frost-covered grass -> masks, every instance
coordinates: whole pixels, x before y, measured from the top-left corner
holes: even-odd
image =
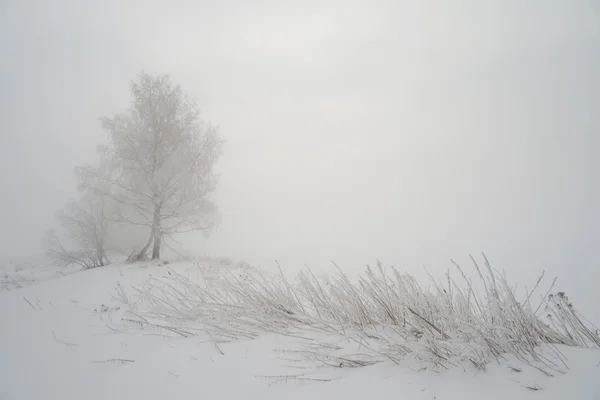
[[[511,355],[550,376],[568,370],[568,361],[555,345],[583,347],[600,346],[598,330],[577,312],[564,293],[549,294],[552,287],[545,293],[538,294],[541,278],[533,291],[520,302],[504,276],[492,268],[485,257],[483,269],[473,258],[474,268],[478,280],[476,286],[457,264],[454,276],[448,272],[444,282],[432,280],[431,287],[423,287],[410,275],[384,268],[379,262],[375,269],[368,268],[354,283],[339,267],[337,277],[319,279],[308,269],[291,282],[283,275],[266,275],[250,269],[236,273],[226,270],[219,274],[219,279],[192,279],[171,269],[166,278],[148,280],[143,287],[136,288],[130,300],[122,290],[119,295],[129,306],[132,317],[123,321],[131,327],[155,328],[161,333],[183,337],[206,336],[218,349],[220,343],[257,337],[266,332],[294,335],[309,338],[308,331],[346,338],[360,345],[361,350],[350,357],[332,355],[332,344],[324,344],[322,340],[312,350],[304,352],[307,357],[334,360],[326,364],[361,366],[387,360],[400,364],[408,360],[416,361],[426,368],[474,367],[483,371],[491,361],[499,361]]]

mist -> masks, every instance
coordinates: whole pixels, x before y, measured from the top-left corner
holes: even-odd
[[[216,198],[223,222],[208,239],[199,234],[179,238],[183,249],[194,254],[229,257],[267,265],[278,259],[284,267],[307,264],[318,268],[333,260],[353,268],[379,260],[409,271],[445,271],[451,258],[466,264],[470,253],[485,252],[494,266],[530,287],[542,271],[560,278],[558,286],[599,319],[597,286],[600,276],[595,250],[600,237],[599,122],[596,106],[600,103],[600,7],[592,2],[454,2],[330,1],[286,2],[200,1],[154,2],[11,2],[0,4],[0,117],[3,123],[0,150],[0,174],[2,185],[0,240],[1,259],[24,257],[40,253],[40,236],[55,224],[54,213],[76,194],[73,166],[95,160],[96,145],[106,140],[98,118],[121,111],[129,102],[129,83],[141,71],[168,74],[199,102],[203,118],[218,125],[226,144],[217,168],[221,176]]]

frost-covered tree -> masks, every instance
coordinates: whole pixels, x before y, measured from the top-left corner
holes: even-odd
[[[83,188],[94,191],[99,195],[108,196],[120,205],[116,214],[111,217],[113,221],[145,228],[148,238],[140,249],[132,254],[134,259],[144,259],[151,248],[151,258],[156,259],[160,257],[161,243],[164,236],[197,230],[207,230],[215,225],[218,208],[211,197],[217,182],[214,166],[222,151],[222,141],[215,127],[202,121],[196,103],[183,93],[179,85],[174,85],[168,75],[155,77],[142,73],[131,89],[133,99],[129,108],[124,112],[102,120],[103,127],[108,133],[108,144],[98,148],[102,158],[101,167],[85,166],[78,169]]]
[[[85,269],[103,266],[110,263],[107,253],[108,249],[109,223],[107,216],[108,209],[107,198],[86,192],[78,201],[69,203],[64,210],[58,212],[57,219],[60,227],[60,231],[53,230],[47,231],[44,240],[44,245],[47,256],[53,261],[61,265],[77,264]]]

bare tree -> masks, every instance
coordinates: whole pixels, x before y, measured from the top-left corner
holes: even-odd
[[[49,258],[55,262],[62,265],[76,264],[85,269],[103,266],[110,263],[107,254],[107,242],[109,223],[106,217],[107,206],[105,197],[86,194],[79,201],[68,204],[66,208],[57,214],[57,219],[62,231],[62,236],[54,230],[48,231],[44,239],[44,247]]]
[[[153,260],[159,258],[163,236],[198,230],[206,230],[214,226],[217,214],[217,206],[211,199],[217,180],[213,168],[222,151],[222,141],[216,128],[202,121],[196,103],[183,93],[179,85],[173,85],[169,76],[152,77],[142,72],[138,81],[132,84],[133,101],[126,112],[102,120],[103,127],[108,133],[109,141],[107,145],[98,147],[103,160],[100,168],[86,166],[79,168],[82,186],[104,196],[108,196],[122,206],[114,217],[114,221],[147,228],[148,239],[132,259],[144,259],[151,247]]]

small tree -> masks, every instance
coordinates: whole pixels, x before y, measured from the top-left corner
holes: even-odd
[[[207,230],[215,225],[217,213],[217,208],[211,197],[217,181],[213,168],[222,151],[222,142],[215,127],[202,121],[196,103],[183,93],[179,85],[173,85],[169,76],[154,77],[142,73],[138,82],[132,84],[133,101],[126,112],[102,120],[103,127],[108,133],[109,141],[107,145],[98,147],[102,158],[101,168],[86,166],[79,168],[83,187],[110,197],[122,206],[114,221],[145,227],[148,233],[148,240],[131,259],[138,260],[144,258],[151,247],[153,260],[159,258],[163,236],[198,230]]]
[[[108,234],[109,223],[106,217],[107,208],[105,197],[86,194],[79,201],[68,204],[65,210],[61,211],[57,214],[57,219],[64,235],[60,235],[54,229],[47,232],[44,241],[44,247],[49,258],[60,265],[76,264],[86,269],[102,266],[109,264],[106,245]]]

